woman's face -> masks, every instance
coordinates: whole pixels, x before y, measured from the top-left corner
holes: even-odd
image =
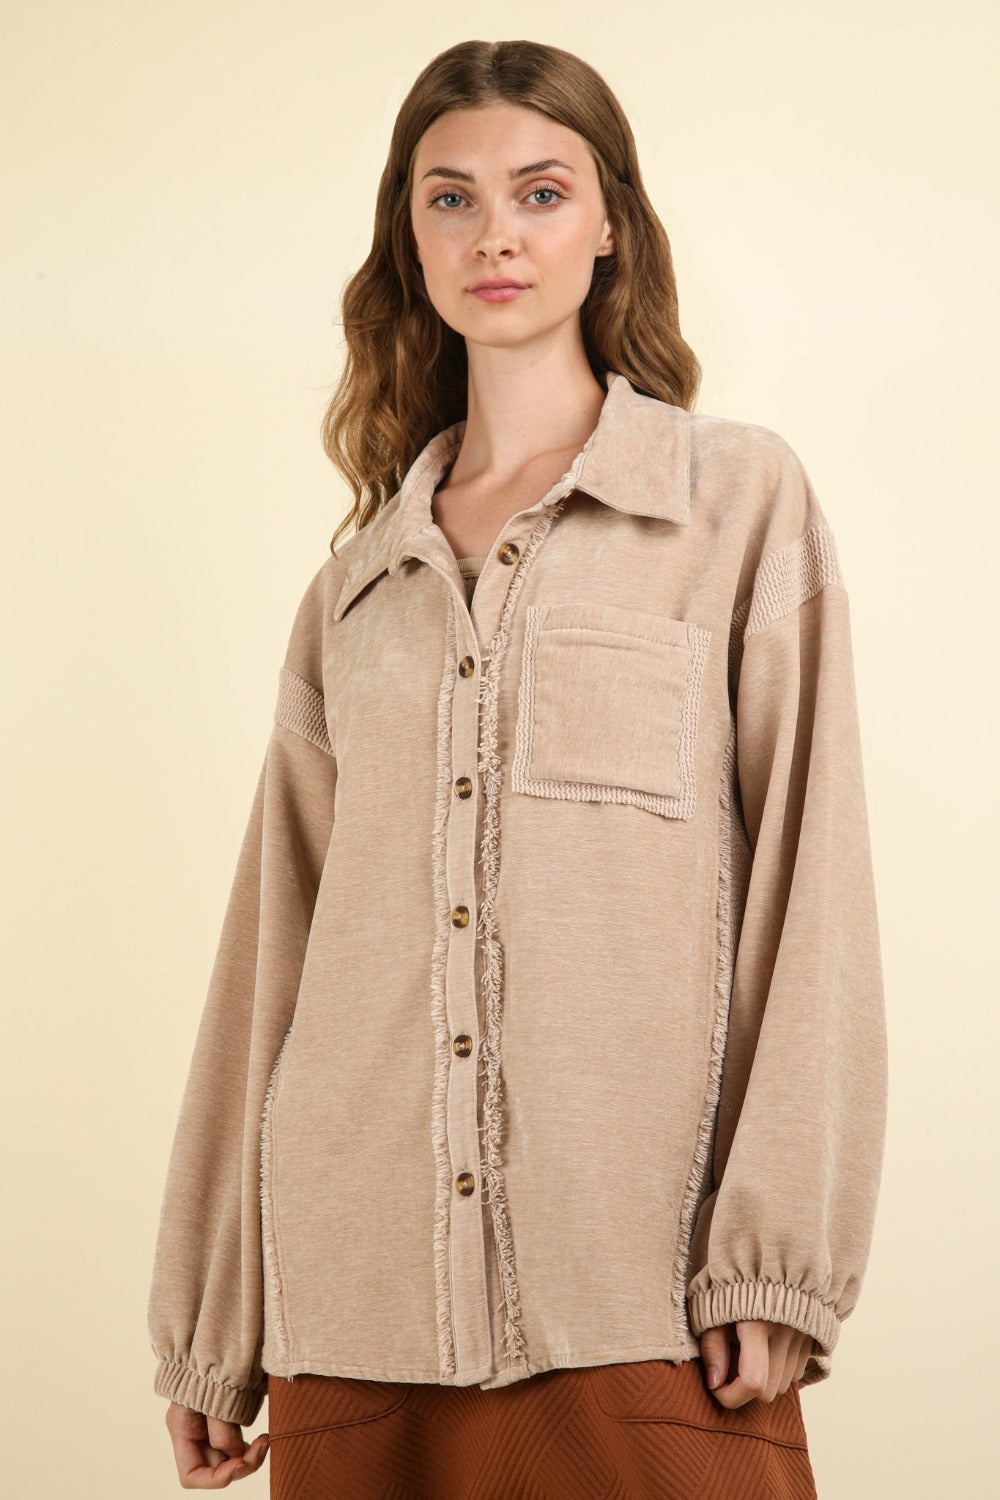
[[[546,335],[577,318],[591,284],[595,257],[614,252],[614,242],[593,157],[582,136],[533,109],[506,103],[471,109],[452,110],[438,117],[420,139],[414,159],[411,221],[428,297],[445,323],[468,340],[492,347],[511,347]],[[471,290],[479,283],[497,279],[514,280],[524,289],[491,298]]]

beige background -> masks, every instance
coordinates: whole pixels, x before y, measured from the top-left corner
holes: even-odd
[[[699,409],[775,427],[802,456],[838,539],[851,605],[892,1044],[891,1122],[879,1224],[862,1302],[844,1329],[831,1380],[802,1394],[821,1500],[985,1495],[990,1487],[995,1401],[997,1214],[994,1165],[997,989],[990,945],[996,934],[996,405],[998,389],[997,3],[872,2],[585,6],[438,4],[431,19],[392,4],[7,0],[2,23],[3,266],[5,917],[3,1492],[13,1497],[167,1497],[178,1493],[145,1333],[145,1302],[161,1185],[176,1111],[296,603],[323,556],[347,495],[320,449],[316,427],[339,361],[339,290],[370,244],[374,195],[394,115],[415,74],[434,53],[464,37],[526,36],[576,50],[602,70],[633,122],[648,188],[674,244],[684,332],[706,368]],[[238,1493],[264,1495],[259,1475]]]

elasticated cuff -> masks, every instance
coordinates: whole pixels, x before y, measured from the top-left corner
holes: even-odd
[[[764,1320],[785,1324],[814,1337],[822,1349],[811,1356],[800,1384],[809,1385],[825,1378],[830,1374],[831,1356],[839,1335],[840,1322],[832,1305],[801,1289],[769,1281],[745,1281],[712,1285],[706,1290],[688,1294],[689,1318],[692,1331],[697,1338],[707,1329],[741,1321]]]
[[[242,1425],[252,1423],[261,1408],[266,1390],[266,1378],[257,1388],[245,1389],[224,1385],[186,1365],[163,1359],[157,1366],[154,1383],[156,1394],[212,1417]]]

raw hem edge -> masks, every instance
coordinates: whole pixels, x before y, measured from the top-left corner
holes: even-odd
[[[441,1381],[439,1369],[428,1367],[418,1368],[344,1364],[334,1359],[300,1359],[268,1372],[270,1379],[291,1378],[301,1373],[384,1381],[465,1386],[478,1385],[483,1389],[494,1389],[513,1384],[532,1375],[558,1368],[577,1368],[616,1363],[627,1363],[656,1359],[679,1364],[700,1357],[700,1347],[694,1343],[660,1343],[645,1345],[563,1351],[539,1358],[517,1361],[499,1371],[481,1368],[468,1373],[464,1378]]]

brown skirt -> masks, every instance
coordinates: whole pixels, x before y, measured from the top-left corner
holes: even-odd
[[[797,1384],[770,1403],[757,1399],[735,1410],[724,1409],[706,1389],[703,1362],[698,1358],[678,1365],[661,1360],[551,1370],[494,1390],[308,1375],[268,1380],[271,1500],[648,1500],[817,1500]]]

